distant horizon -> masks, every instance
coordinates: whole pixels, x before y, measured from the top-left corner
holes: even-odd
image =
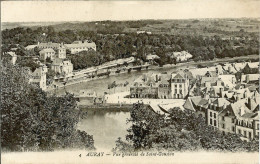
[[[179,20],[205,20],[209,19],[207,20],[222,19],[260,19],[260,17],[246,17],[234,18],[230,17],[224,18],[219,18],[215,17],[217,18],[186,18],[180,19],[182,18],[178,19],[141,19],[137,20],[139,19],[127,20],[99,20],[83,21],[84,20],[80,21],[39,21],[23,22],[0,22],[3,23],[64,23],[77,22],[81,23],[86,22],[97,22],[110,21],[115,22],[132,21],[145,21],[149,20],[162,21]]]
[[[183,0],[161,1],[112,1],[108,0],[106,1],[1,1],[1,22],[15,23],[38,22],[81,22],[112,21],[125,21],[148,20],[174,20],[197,19],[240,19],[245,18],[252,19],[260,17],[260,1],[252,0],[242,1],[244,0],[227,0],[229,1],[221,0]]]

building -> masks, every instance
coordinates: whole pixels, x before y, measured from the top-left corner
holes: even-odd
[[[219,115],[225,108],[226,110],[227,105],[228,105],[231,103],[224,98],[217,98],[215,99],[209,99],[208,102],[207,119],[207,124],[210,126],[214,127],[215,129],[219,129]],[[220,126],[222,126],[221,124]]]
[[[173,98],[174,99],[184,99],[189,93],[189,72],[181,71],[179,73],[175,74],[169,74],[165,73],[159,74],[146,74],[140,77],[134,81],[134,85],[130,88],[130,91],[131,97],[136,98],[152,98],[169,99]]]
[[[157,80],[159,85],[158,86],[158,98],[163,99],[168,99],[172,98],[171,95],[171,91],[170,89],[171,85],[170,81],[171,75],[169,74],[160,74],[162,75],[157,75]]]
[[[171,98],[175,98],[179,99],[179,98],[183,99],[184,98],[188,95],[189,91],[189,81],[188,77],[185,73],[181,72],[183,73],[172,74],[171,79]]]
[[[15,52],[9,51],[11,52],[8,52],[4,53],[3,57],[7,59],[11,64],[15,65],[16,64],[17,56]]]
[[[31,50],[38,46],[39,45],[29,45],[24,48],[27,50]]]
[[[55,57],[55,51],[51,48],[45,48],[47,49],[43,49],[39,52],[40,56],[40,60],[47,60],[45,59],[50,58],[52,61]]]
[[[57,58],[64,59],[66,58],[66,48],[62,43],[57,50]]]
[[[160,57],[156,55],[154,55],[150,54],[146,56],[146,59],[150,62],[148,63],[153,64],[155,59],[159,59]]]
[[[94,104],[95,100],[97,97],[97,95],[95,91],[83,90],[81,90],[77,95],[76,93],[75,98],[79,101],[79,105],[90,105]]]
[[[134,81],[134,85],[130,87],[130,94],[132,98],[158,98],[158,84],[156,82],[156,78],[155,80],[156,75],[154,74],[144,74]]]
[[[66,59],[55,58],[51,66],[51,69],[63,76],[66,76],[72,73],[73,69],[73,65],[70,60]]]
[[[258,82],[260,77],[260,75],[258,74],[242,74],[241,78],[241,82],[247,83],[252,82]]]
[[[176,61],[179,62],[186,61],[191,58],[192,58],[192,55],[189,53],[185,51],[180,51],[182,52],[174,52],[171,54],[171,58],[172,57],[176,58]]]
[[[34,84],[38,86],[42,89],[45,90],[46,88],[46,74],[48,70],[47,66],[43,65],[42,65],[38,68],[36,68],[34,72],[32,72],[30,71],[29,75],[30,79],[29,77],[29,83]]]
[[[51,48],[54,49],[58,49],[59,48],[61,44],[59,43],[54,43],[50,42],[46,43],[41,43],[39,41],[37,45],[39,49],[47,49]]]
[[[71,54],[75,54],[80,52],[83,51],[88,51],[92,49],[92,50],[96,51],[96,44],[93,42],[83,41],[85,42],[79,41],[75,41],[71,44],[65,44],[66,49],[70,50],[71,52]]]

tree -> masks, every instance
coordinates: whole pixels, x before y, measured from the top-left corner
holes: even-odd
[[[87,133],[76,130],[76,124],[78,123],[81,112],[77,107],[76,99],[71,94],[67,94],[63,97],[49,96],[39,88],[29,84],[26,76],[26,72],[20,67],[7,64],[3,65],[1,64],[1,81],[0,85],[1,89],[1,112],[2,116],[1,125],[1,145],[3,150],[14,151],[48,151],[63,148],[83,148],[94,149],[94,144],[93,137],[88,135]]]
[[[46,74],[46,81],[47,85],[53,84],[52,83],[56,74],[54,70],[50,69],[49,68]]]
[[[127,143],[121,141],[120,139],[117,143],[115,150],[123,150],[130,149],[127,151],[131,151],[134,149],[135,151],[148,150],[156,150],[179,151],[184,151],[186,150],[191,151],[205,149],[203,150],[226,151],[259,151],[259,144],[257,139],[249,142],[245,142],[241,140],[239,135],[233,134],[224,134],[207,125],[205,119],[201,116],[196,116],[194,112],[189,111],[185,110],[183,111],[178,108],[173,108],[168,111],[169,116],[162,115],[154,112],[148,107],[141,103],[133,104],[133,108],[130,112],[131,118],[127,121],[132,124],[128,130],[128,134],[126,135]]]

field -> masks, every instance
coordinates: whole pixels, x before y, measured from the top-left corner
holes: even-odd
[[[227,35],[234,36],[238,33],[237,32],[255,33],[259,32],[259,19],[240,18],[242,19],[195,19],[173,20],[151,20],[129,21],[107,21],[85,22],[40,22],[18,23],[10,23],[2,22],[2,30],[7,29],[18,27],[31,27],[33,30],[41,26],[51,26],[57,31],[72,30],[93,31],[98,33],[103,31],[107,28],[114,29],[114,32],[125,33],[141,31],[151,32],[153,34],[163,34],[172,35],[181,34],[192,35],[213,36],[218,34],[226,37]]]

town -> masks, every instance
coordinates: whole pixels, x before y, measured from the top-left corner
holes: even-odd
[[[144,74],[132,82],[128,92],[129,96],[123,95],[119,93],[120,97],[113,97],[116,93],[111,95],[107,95],[102,99],[102,103],[108,103],[130,104],[139,101],[145,102],[150,105],[157,112],[167,112],[168,109],[178,107],[183,110],[188,110],[204,117],[209,125],[225,133],[234,133],[243,135],[242,139],[247,141],[259,136],[259,94],[258,90],[259,86],[259,75],[258,70],[259,66],[259,62],[251,62],[227,63],[214,64],[214,66],[202,68],[181,69],[174,73],[166,72],[157,74],[151,73]],[[72,55],[83,51],[96,50],[96,43],[87,41],[75,41],[71,44],[55,43],[50,42],[46,43],[39,43],[36,45],[29,45],[25,48],[28,52],[36,47],[40,49],[38,57],[33,58],[35,63],[39,64],[39,67],[32,71],[27,67],[29,78],[29,83],[34,84],[46,91],[59,87],[63,87],[67,84],[75,84],[84,81],[96,80],[103,76],[114,75],[120,73],[128,73],[132,70],[147,70],[159,57],[154,54],[147,55],[148,62],[138,66],[132,63],[136,60],[132,57],[108,62],[96,67],[92,67],[78,71],[73,70],[73,65],[70,60],[66,58],[66,51],[70,51]],[[192,58],[192,55],[185,51],[180,52],[175,52],[171,54],[179,62],[184,62]],[[80,97],[83,104],[86,99],[90,99],[92,104],[97,101],[97,96],[95,92],[93,93],[82,91]],[[48,85],[46,76],[48,69],[52,70],[56,73],[53,82]],[[17,58],[15,52],[11,51],[4,54],[9,59],[11,63],[15,65]],[[52,64],[44,64],[49,60]],[[177,102],[171,99],[181,99]],[[153,101],[159,102],[154,104]],[[163,99],[170,99],[166,101]]]
[[[222,136],[217,136],[223,140],[230,136],[239,136],[238,146],[255,143],[259,136],[259,59],[257,46],[258,40],[254,33],[246,32],[239,30],[226,36],[222,35],[208,37],[208,36],[195,35],[190,37],[182,33],[177,35],[167,35],[173,31],[155,30],[146,28],[163,24],[163,22],[149,21],[143,24],[139,21],[135,22],[124,22],[129,28],[136,27],[134,32],[126,32],[106,31],[103,26],[113,26],[117,27],[117,23],[104,21],[105,22],[89,22],[90,26],[95,26],[105,31],[93,32],[67,30],[63,31],[55,31],[54,27],[18,28],[3,31],[4,37],[4,42],[2,46],[2,60],[6,81],[13,82],[15,78],[21,80],[16,87],[24,96],[30,98],[29,105],[20,100],[21,106],[25,105],[26,112],[32,108],[35,116],[28,115],[32,121],[36,118],[49,119],[57,115],[62,119],[69,120],[74,123],[72,133],[74,142],[87,144],[90,148],[94,148],[94,139],[98,141],[95,145],[102,146],[104,140],[109,139],[109,147],[119,141],[115,141],[115,137],[127,138],[129,127],[125,121],[134,116],[135,105],[142,104],[145,108],[135,107],[147,113],[145,117],[155,114],[155,122],[163,117],[165,122],[173,119],[173,111],[179,111],[194,114],[199,121],[201,117],[206,127],[201,126],[199,131],[209,128],[214,130],[210,132],[213,136],[217,130]],[[206,146],[214,141],[202,141],[198,139],[206,136],[196,134],[196,141],[201,142],[196,146],[190,146],[184,150],[191,150],[197,148],[216,150],[215,146]],[[100,125],[116,131],[111,139],[98,130]],[[186,133],[184,127],[178,128],[174,122],[175,128],[169,133],[177,131],[176,136]],[[171,27],[177,30],[181,29],[183,21],[178,24],[173,23]],[[163,130],[157,123],[152,123],[153,128],[158,128],[157,131]],[[11,85],[9,90],[5,89],[7,98],[13,89]],[[194,25],[198,20],[190,20],[187,22]],[[10,112],[9,105],[7,100],[6,113]],[[76,136],[84,136],[88,140],[81,140]],[[112,118],[119,121],[105,123]],[[160,142],[171,144],[167,139]],[[207,22],[215,24],[211,19],[200,24]],[[55,110],[64,110],[58,115]],[[44,117],[53,111],[53,116]],[[182,146],[178,146],[175,150],[182,150]],[[252,151],[248,145],[244,150]],[[89,129],[93,136],[86,134]],[[103,115],[101,120],[95,115]],[[186,30],[190,30],[190,26],[185,26]],[[65,134],[64,130],[60,130],[60,134]],[[24,84],[22,78],[29,83]],[[117,136],[117,132],[121,132],[121,136]],[[114,115],[110,113],[117,113],[121,116]],[[45,124],[46,128],[49,129],[49,124]],[[195,133],[193,129],[188,133]],[[54,131],[53,138],[57,137]],[[193,127],[197,125],[194,121]],[[39,115],[39,111],[44,113]],[[37,136],[40,131],[36,131]]]

